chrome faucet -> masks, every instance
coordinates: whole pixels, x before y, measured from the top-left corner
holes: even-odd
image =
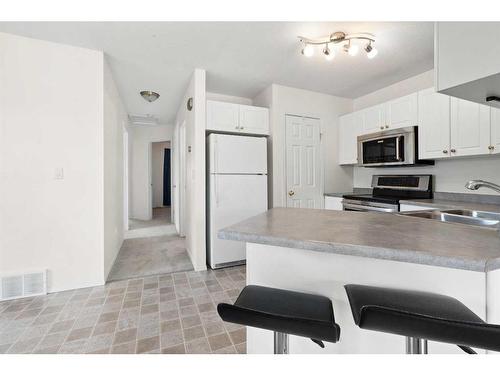
[[[494,183],[482,180],[471,180],[466,183],[465,187],[470,190],[477,190],[481,187],[486,187],[500,193],[500,185],[494,184]]]

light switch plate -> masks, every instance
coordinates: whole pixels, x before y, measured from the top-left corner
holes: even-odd
[[[64,169],[60,167],[59,168],[55,168],[54,175],[54,179],[57,180],[63,180],[64,178]]]

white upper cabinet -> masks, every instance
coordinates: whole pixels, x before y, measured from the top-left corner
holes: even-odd
[[[364,117],[363,124],[363,134],[373,133],[381,131],[385,128],[385,105],[379,105],[371,107],[362,110],[360,114]]]
[[[267,108],[244,105],[239,105],[239,123],[240,131],[253,134],[269,134],[269,112]]]
[[[500,29],[500,22],[437,22],[435,28],[435,35],[434,54],[435,80],[437,91],[456,97],[482,104],[487,104],[493,107],[500,107],[500,102],[485,102],[488,96],[500,96],[500,44],[498,40]]]
[[[206,112],[207,110],[206,129],[225,132],[236,133],[267,135],[269,134],[269,110],[266,108],[222,102],[207,100]]]
[[[339,164],[344,165],[358,164],[357,155],[357,136],[363,132],[363,125],[364,117],[362,113],[356,112],[339,117],[339,142],[338,146],[339,156],[338,155]]]
[[[222,131],[231,132],[239,131],[239,105],[237,104],[223,102],[211,101],[207,101],[206,111],[207,113],[207,117],[206,121],[207,129],[214,130]]]
[[[446,95],[440,94],[435,92],[433,87],[418,93],[418,123],[419,159],[436,159],[450,156],[450,97]]]
[[[418,93],[414,93],[389,101],[386,105],[386,118],[384,129],[395,129],[404,127],[415,126],[417,125],[418,113]]]
[[[491,141],[489,147],[490,152],[495,154],[500,153],[500,109],[495,108],[491,108]]]
[[[490,108],[476,103],[455,98],[451,98],[451,120],[450,143],[450,152],[451,156],[462,156],[488,154],[490,143]]]

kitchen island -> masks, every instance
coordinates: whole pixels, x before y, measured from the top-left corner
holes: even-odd
[[[404,337],[363,330],[355,326],[343,286],[350,283],[427,291],[451,296],[460,300],[484,320],[493,323],[500,323],[500,237],[497,231],[392,214],[283,208],[276,208],[218,232],[220,238],[246,242],[247,252],[247,283],[323,295],[332,299],[336,320],[341,328],[341,340],[335,344],[328,344],[323,350],[306,338],[290,337],[290,353],[404,353]],[[273,353],[273,337],[271,332],[249,327],[247,337],[247,353]],[[461,353],[454,345],[429,342],[429,353]]]

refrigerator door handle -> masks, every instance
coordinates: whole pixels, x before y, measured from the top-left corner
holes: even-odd
[[[218,154],[217,139],[215,136],[214,143],[214,173],[218,173],[218,163],[219,159]]]
[[[218,183],[217,176],[218,175],[214,174],[214,189],[215,199],[216,207],[220,206],[219,205],[219,200],[218,187]]]

